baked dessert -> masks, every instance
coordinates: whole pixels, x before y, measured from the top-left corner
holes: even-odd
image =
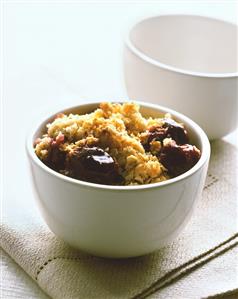
[[[98,184],[117,185],[128,185],[149,184],[163,181],[179,175],[187,171],[195,165],[201,156],[200,150],[196,146],[189,143],[189,137],[185,127],[171,118],[171,114],[165,114],[162,118],[143,117],[138,104],[132,102],[118,103],[102,102],[96,110],[90,113],[81,115],[77,114],[71,114],[67,115],[63,113],[58,114],[52,122],[47,124],[45,134],[35,140],[34,146],[36,154],[42,162],[52,169],[62,174],[73,178]]]

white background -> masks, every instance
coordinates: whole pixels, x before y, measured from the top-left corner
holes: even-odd
[[[23,209],[32,199],[26,164],[24,145],[26,133],[33,122],[49,111],[55,111],[62,107],[76,104],[84,100],[101,100],[127,98],[123,80],[122,59],[123,40],[132,24],[147,16],[168,13],[191,13],[212,16],[237,23],[238,1],[106,1],[70,1],[66,2],[54,1],[50,2],[44,1],[1,1],[1,73],[2,77],[1,94],[2,105],[1,118],[3,133],[2,138],[3,155],[2,159],[4,176],[3,181],[3,217],[20,218],[20,211],[15,211],[16,202],[21,200]],[[43,294],[18,266],[3,252],[2,253],[2,294],[3,298],[45,298]],[[228,139],[234,142],[236,134],[232,134]]]

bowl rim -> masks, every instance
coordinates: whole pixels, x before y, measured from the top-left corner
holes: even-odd
[[[141,59],[150,64],[154,66],[159,67],[166,70],[185,75],[188,75],[196,77],[213,78],[234,78],[238,77],[238,72],[233,72],[227,73],[229,72],[222,73],[218,72],[216,73],[204,72],[200,72],[192,71],[173,66],[159,61],[159,60],[152,58],[136,47],[131,40],[130,36],[132,31],[140,24],[147,21],[158,18],[165,17],[176,17],[193,18],[197,18],[206,19],[213,22],[217,22],[233,26],[238,30],[238,25],[229,21],[205,15],[199,14],[160,14],[150,17],[144,18],[132,25],[128,32],[127,36],[124,43],[127,48],[133,53]]]
[[[192,120],[186,116],[178,112],[166,107],[154,104],[142,102],[143,101],[130,101],[140,105],[140,107],[146,108],[150,108],[163,113],[169,113],[176,118],[189,125],[195,132],[197,136],[200,136],[201,142],[202,153],[200,158],[198,162],[189,170],[182,174],[178,176],[161,182],[148,184],[127,186],[115,185],[106,185],[93,183],[72,178],[59,173],[53,170],[47,166],[39,159],[35,153],[33,145],[33,137],[37,131],[41,126],[52,118],[59,113],[76,109],[87,106],[98,106],[103,101],[96,101],[94,102],[89,102],[65,108],[50,115],[31,127],[31,129],[27,136],[25,145],[27,154],[30,161],[32,162],[40,168],[45,172],[57,178],[67,182],[75,185],[79,185],[83,187],[96,189],[101,190],[134,191],[147,190],[166,186],[183,180],[192,175],[201,169],[206,162],[209,161],[211,149],[210,147],[210,143],[207,136],[200,126]],[[106,102],[119,103],[128,102],[128,100],[118,101],[113,100],[109,100]]]

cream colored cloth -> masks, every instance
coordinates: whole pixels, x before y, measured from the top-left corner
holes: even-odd
[[[224,299],[238,299],[238,291],[233,292],[227,292],[228,289],[238,284],[238,265],[233,264],[237,260],[238,252],[238,247],[234,247],[223,254],[212,259],[207,263],[199,267],[195,270],[184,276],[173,283],[162,289],[147,298],[154,299],[194,299],[207,298],[207,295],[211,299],[210,294],[219,293],[221,297],[215,296],[216,299],[220,298]],[[229,293],[235,293],[231,298]]]
[[[55,298],[144,298],[150,295],[154,298],[181,298],[186,299],[181,288],[176,290],[173,286],[178,288],[178,281],[188,280],[193,290],[193,281],[197,282],[201,277],[196,280],[196,274],[207,268],[202,277],[206,278],[206,282],[210,281],[209,288],[194,291],[194,297],[186,298],[202,298],[238,288],[236,273],[236,262],[231,262],[235,256],[238,243],[237,222],[237,149],[221,140],[212,144],[212,154],[206,186],[202,196],[191,220],[181,235],[170,245],[148,256],[124,260],[109,260],[93,257],[72,249],[66,244],[53,235],[33,211],[29,211],[27,207],[18,218],[21,223],[5,218],[1,230],[1,243],[4,250],[34,279],[46,293]],[[217,275],[217,269],[223,269],[224,273],[229,274],[229,278],[221,276]],[[216,260],[217,265],[213,266],[214,272],[208,265]],[[226,268],[225,257],[229,253],[229,261]],[[174,290],[172,297],[165,290]],[[232,265],[232,272],[227,272],[227,268]],[[191,274],[193,279],[189,280]]]

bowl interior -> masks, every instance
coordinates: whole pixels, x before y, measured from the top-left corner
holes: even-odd
[[[144,20],[133,27],[129,35],[129,39],[133,46],[145,55],[154,60],[163,64],[189,71],[208,73],[235,73],[238,71],[237,60],[237,41],[238,39],[237,26],[227,22],[206,17],[183,15],[164,15]]]

